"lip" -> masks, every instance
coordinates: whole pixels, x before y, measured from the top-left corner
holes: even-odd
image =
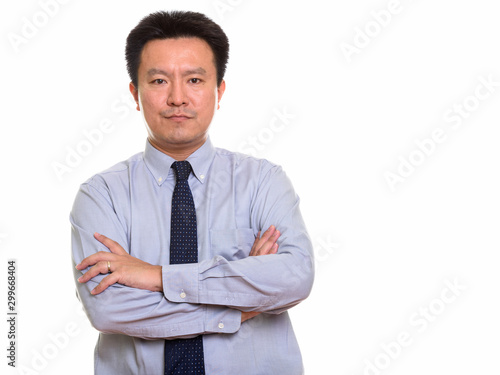
[[[174,121],[183,121],[193,118],[191,117],[186,115],[180,114],[175,114],[177,115],[172,115],[167,117],[167,119]]]

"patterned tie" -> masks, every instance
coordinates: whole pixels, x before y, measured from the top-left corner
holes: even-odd
[[[193,263],[198,263],[197,234],[196,213],[192,194],[188,184],[188,178],[191,172],[191,165],[186,161],[177,161],[172,164],[176,177],[176,183],[172,197],[171,226],[170,264]],[[204,360],[202,335],[189,339],[165,340],[165,375],[185,375],[189,374],[204,375]]]

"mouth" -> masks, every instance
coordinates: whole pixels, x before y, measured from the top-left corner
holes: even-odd
[[[188,120],[192,118],[193,117],[183,114],[172,114],[174,115],[166,116],[166,118],[173,121],[180,122]]]

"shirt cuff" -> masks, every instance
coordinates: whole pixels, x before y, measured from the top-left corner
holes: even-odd
[[[199,303],[199,274],[198,263],[183,263],[185,264],[167,265],[162,267],[163,291],[165,298],[172,302]]]
[[[207,314],[205,322],[205,331],[213,333],[224,333],[228,334],[237,332],[241,326],[241,317],[242,313],[238,310],[221,306],[207,306]]]

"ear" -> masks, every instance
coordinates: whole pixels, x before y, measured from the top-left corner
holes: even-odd
[[[225,82],[223,79],[222,81],[218,88],[217,89],[217,93],[218,97],[217,102],[217,109],[221,108],[220,107],[219,103],[225,91],[226,85],[225,87]]]
[[[129,87],[129,89],[137,105],[136,109],[138,110],[136,111],[140,111],[139,98],[138,90],[132,82],[130,82]]]

